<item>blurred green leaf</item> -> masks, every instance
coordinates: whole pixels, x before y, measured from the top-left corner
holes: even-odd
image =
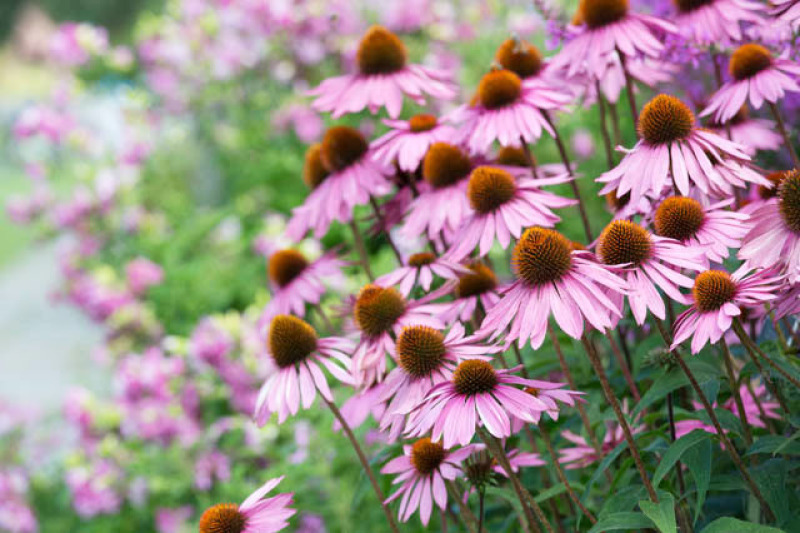
[[[653,521],[643,514],[636,512],[625,512],[621,513],[615,513],[607,516],[597,522],[589,531],[589,533],[601,533],[606,531],[623,530],[644,529],[654,527]]]
[[[658,504],[649,500],[643,500],[639,502],[639,505],[645,515],[651,519],[661,533],[677,533],[677,529],[674,506],[675,506],[674,498],[669,493],[661,493]]]
[[[729,517],[723,517],[715,520],[703,529],[700,533],[785,533],[784,530],[772,527],[744,521]]]

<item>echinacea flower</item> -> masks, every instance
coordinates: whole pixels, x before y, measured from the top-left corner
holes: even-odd
[[[570,28],[571,34],[560,52],[554,57],[552,64],[554,68],[566,69],[567,77],[571,78],[578,74],[587,72],[599,80],[605,65],[605,57],[617,50],[629,58],[645,56],[658,58],[664,48],[663,35],[677,33],[677,28],[670,22],[651,16],[630,12],[628,0],[581,0],[578,15],[577,25]]]
[[[570,180],[569,175],[553,178],[531,179],[524,178],[517,180],[508,172],[496,167],[482,166],[473,170],[468,183],[467,194],[473,213],[464,220],[458,232],[458,237],[446,256],[454,260],[460,260],[469,255],[479,246],[478,257],[487,255],[496,240],[504,250],[510,245],[512,236],[516,241],[522,233],[523,229],[531,226],[552,227],[561,219],[550,210],[575,205],[577,201],[540,190],[540,186],[564,183]]]
[[[461,275],[469,272],[468,268],[463,266],[458,263],[446,258],[438,257],[430,252],[420,252],[410,255],[406,261],[406,266],[402,266],[389,273],[378,278],[376,284],[387,287],[397,285],[401,294],[407,297],[418,283],[425,292],[429,291],[435,276],[444,279],[454,279]]]
[[[694,114],[683,102],[674,97],[660,94],[645,105],[639,118],[638,128],[641,138],[616,167],[600,176],[597,181],[606,184],[599,194],[604,194],[615,190],[618,197],[630,192],[630,200],[635,203],[643,196],[657,196],[670,183],[683,196],[689,195],[691,181],[704,195],[715,194],[724,195],[741,182],[758,180],[758,174],[740,172],[736,173],[737,181],[733,184],[726,173],[717,171],[714,167],[715,162],[734,173],[741,167],[725,167],[729,159],[736,161],[746,161],[750,159],[741,146],[696,126]]]
[[[422,172],[424,183],[419,196],[413,200],[409,208],[406,221],[400,230],[400,234],[408,238],[415,238],[425,233],[432,240],[440,239],[443,232],[446,238],[455,232],[463,220],[471,211],[466,194],[467,179],[472,169],[472,161],[458,146],[443,142],[437,142],[430,147],[423,161]]]
[[[295,510],[289,507],[293,502],[293,493],[284,493],[265,499],[263,498],[282,481],[284,476],[269,481],[253,493],[240,505],[230,503],[218,504],[206,509],[200,519],[199,526],[199,533],[275,533],[285,528],[288,524],[288,519],[295,514]]]
[[[694,198],[679,196],[670,196],[661,201],[656,210],[653,221],[655,232],[659,236],[673,239],[688,247],[700,250],[708,260],[721,263],[730,256],[729,248],[738,249],[748,230],[747,222],[749,218],[747,214],[725,209],[733,203],[733,199],[724,200],[705,207]]]
[[[710,129],[720,135],[726,135],[730,131],[730,138],[733,142],[743,145],[745,153],[753,157],[758,150],[771,151],[777,151],[783,144],[783,137],[776,131],[776,123],[768,119],[751,117],[747,105],[743,105],[741,109],[724,124],[713,122],[708,125]]]
[[[800,86],[797,82],[797,78],[800,74],[800,65],[795,61],[781,57],[775,58],[767,48],[755,43],[749,43],[738,47],[730,57],[729,68],[732,80],[724,84],[713,96],[700,116],[713,115],[715,120],[724,123],[735,115],[747,101],[755,109],[760,109],[764,102],[773,104],[783,98],[787,92],[800,92]]]
[[[412,445],[404,445],[402,456],[392,459],[380,471],[384,474],[401,474],[393,480],[393,485],[401,484],[397,491],[387,498],[385,504],[393,501],[402,496],[397,518],[403,522],[407,522],[414,512],[419,510],[422,524],[428,526],[434,502],[442,510],[446,510],[448,497],[445,481],[451,481],[463,475],[460,464],[473,452],[473,446],[466,446],[456,450],[450,450],[451,446],[445,446],[426,437],[418,440]]]
[[[353,350],[353,342],[347,339],[335,337],[319,338],[314,328],[304,321],[296,317],[288,315],[277,315],[271,322],[266,343],[268,353],[277,368],[267,379],[259,392],[254,417],[259,426],[266,424],[272,413],[278,413],[278,420],[280,424],[291,414],[296,414],[302,401],[303,408],[307,409],[312,405],[318,390],[323,397],[330,402],[333,398],[326,379],[319,365],[328,369],[334,377],[346,384],[352,384],[350,373],[351,362],[347,354]]]
[[[356,326],[362,335],[353,354],[353,375],[358,386],[363,388],[384,380],[386,369],[386,355],[396,358],[396,345],[395,336],[399,334],[404,326],[415,325],[425,326],[443,330],[444,324],[434,316],[437,308],[428,304],[426,299],[408,302],[395,288],[385,288],[369,283],[361,289],[354,303],[353,314]]]
[[[776,197],[766,201],[750,213],[750,230],[744,238],[738,256],[753,268],[785,268],[790,282],[795,283],[800,277],[800,172],[796,169],[785,173],[779,184]]]
[[[796,0],[773,0],[770,2],[774,7],[771,14],[779,20],[788,24],[796,31],[800,28],[800,1]]]
[[[501,348],[480,343],[480,338],[473,336],[467,337],[463,326],[456,322],[446,335],[437,329],[417,325],[404,327],[397,338],[396,351],[397,367],[390,371],[383,384],[380,402],[388,402],[385,418],[381,422],[381,429],[385,430],[394,420],[393,415],[407,415],[419,405],[433,386],[450,380],[456,365],[464,359],[492,359],[489,354],[499,352]]]
[[[358,113],[367,107],[373,114],[384,106],[391,118],[397,118],[402,110],[404,94],[420,105],[425,105],[425,93],[438,100],[451,100],[455,95],[448,73],[436,69],[408,63],[406,46],[396,35],[385,28],[377,25],[369,28],[359,45],[356,57],[359,73],[329,78],[308,93],[316,98],[311,106],[320,111],[331,112],[334,119],[349,113]]]
[[[411,173],[417,170],[431,145],[437,142],[444,142],[451,141],[455,135],[456,131],[454,127],[446,123],[440,122],[435,116],[428,114],[413,115],[408,121],[387,119],[382,122],[393,129],[371,143],[371,147],[374,159],[387,167],[396,162],[400,170]]]
[[[500,69],[491,71],[483,76],[479,84],[476,100],[473,104],[461,108],[454,113],[453,120],[462,123],[460,130],[461,139],[473,153],[485,153],[496,139],[502,146],[517,146],[521,143],[532,143],[541,137],[543,129],[554,137],[555,133],[544,113],[561,109],[571,101],[571,96],[538,77],[522,81],[517,74],[509,70]]]
[[[705,46],[726,41],[742,41],[742,23],[758,24],[763,23],[763,18],[759,15],[765,11],[765,5],[747,0],[674,0],[678,11],[674,21],[681,34],[696,44]]]
[[[767,418],[780,419],[781,415],[775,411],[780,407],[778,403],[767,398],[767,391],[764,385],[753,386],[752,393],[747,384],[742,384],[739,389],[739,393],[744,409],[745,419],[750,426],[760,428],[767,428]],[[692,419],[685,419],[675,422],[676,438],[679,438],[697,429],[713,434],[717,433],[716,428],[700,420]],[[722,408],[732,412],[741,420],[735,398],[731,396],[721,407],[715,401],[712,406],[715,410]],[[692,401],[695,410],[702,411],[703,407],[700,402]]]
[[[672,299],[680,303],[687,303],[684,295],[680,292],[679,287],[690,288],[693,283],[692,279],[682,274],[679,270],[684,269],[699,271],[705,268],[704,256],[701,250],[684,246],[675,240],[650,234],[645,228],[633,222],[625,220],[617,220],[608,225],[599,237],[597,245],[597,255],[604,264],[624,267],[619,274],[626,280],[627,285],[625,293],[637,324],[643,324],[648,310],[661,320],[665,318],[666,308],[663,300],[658,292],[657,287],[663,291]],[[624,298],[622,294],[610,295],[612,300]]]
[[[299,251],[292,249],[283,249],[272,254],[268,260],[268,272],[272,297],[263,310],[259,325],[263,326],[277,314],[293,314],[301,318],[305,316],[307,304],[318,304],[326,290],[326,284],[342,278],[341,269],[346,263],[337,258],[335,252],[329,252],[311,262]]]
[[[568,173],[566,167],[560,163],[552,163],[542,164],[538,163],[533,155],[526,153],[525,149],[521,147],[511,146],[503,146],[498,150],[490,166],[499,168],[510,173],[516,178],[549,178],[561,176]],[[536,176],[533,176],[531,165],[531,161],[527,160],[529,155],[533,161],[536,168]]]
[[[417,408],[422,411],[406,429],[410,436],[420,436],[431,431],[431,438],[435,440],[443,439],[444,446],[448,448],[456,444],[467,445],[473,437],[480,422],[489,433],[498,438],[505,438],[511,435],[512,418],[536,424],[542,412],[549,410],[550,406],[534,395],[528,394],[515,386],[541,388],[546,383],[517,377],[512,373],[520,368],[496,370],[489,362],[479,359],[468,359],[460,363],[454,372],[452,380],[437,385],[432,388]],[[566,394],[561,397],[574,406],[575,398],[582,393],[561,389]]]
[[[674,325],[673,349],[692,336],[691,349],[692,353],[697,353],[708,343],[716,344],[731,327],[733,320],[741,315],[745,309],[760,306],[776,298],[782,279],[774,270],[768,269],[760,270],[748,275],[751,269],[745,264],[732,275],[722,270],[708,270],[699,274],[695,279],[691,297],[693,304],[677,318]]]
[[[327,130],[320,145],[312,145],[307,152],[304,170],[304,180],[312,190],[302,205],[293,210],[292,217],[286,229],[286,233],[293,241],[300,241],[309,230],[313,230],[315,238],[322,238],[334,221],[349,222],[353,219],[353,211],[356,206],[368,203],[371,197],[384,195],[391,190],[391,184],[384,175],[386,170],[374,161],[369,151],[369,146],[363,134],[357,130],[346,126],[336,126]]]
[[[600,264],[586,251],[574,250],[571,242],[555,230],[533,227],[524,233],[514,249],[512,260],[517,280],[504,290],[503,297],[495,306],[488,310],[479,332],[498,337],[511,325],[510,331],[506,335],[507,342],[518,341],[520,348],[529,340],[534,350],[542,346],[551,312],[560,327],[573,338],[580,338],[585,330],[584,321],[588,321],[596,329],[603,331],[613,325],[612,316],[621,317],[621,309],[609,297],[608,292],[620,294],[625,292],[626,282],[617,275],[619,268]]]
[[[585,437],[576,434],[568,430],[564,430],[559,434],[576,446],[560,448],[558,462],[566,465],[566,469],[574,469],[583,468],[600,460],[615,449],[620,443],[625,442],[625,436],[621,425],[616,421],[606,421],[606,430],[599,452],[589,443]],[[646,424],[636,424],[631,427],[631,432],[635,435],[647,429]],[[628,414],[627,399],[623,403],[623,412]]]
[[[459,276],[458,281],[453,283],[453,300],[447,303],[440,316],[444,322],[449,323],[459,320],[463,322],[468,322],[474,317],[477,309],[479,316],[484,316],[485,312],[492,308],[500,299],[498,292],[499,281],[491,268],[482,263],[476,262],[467,265],[469,272]]]

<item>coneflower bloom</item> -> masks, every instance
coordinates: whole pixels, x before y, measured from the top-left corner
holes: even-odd
[[[240,505],[229,503],[215,505],[207,509],[200,518],[199,527],[199,533],[275,533],[285,528],[288,524],[288,519],[295,514],[295,510],[289,507],[293,502],[293,493],[284,493],[266,499],[262,499],[284,479],[281,477],[270,480],[252,494]]]
[[[664,48],[663,35],[677,33],[677,28],[669,22],[652,16],[629,12],[629,0],[581,0],[578,15],[579,26],[571,26],[571,34],[561,50],[552,61],[552,67],[566,70],[567,76],[571,78],[580,73],[587,72],[598,79],[605,67],[605,58],[616,50],[630,58],[644,56],[658,58]]]
[[[477,96],[473,104],[461,108],[453,114],[453,120],[461,123],[461,138],[472,153],[485,153],[496,139],[503,146],[519,146],[520,142],[531,143],[541,137],[543,130],[554,136],[554,132],[543,112],[561,110],[571,101],[571,96],[542,79],[535,77],[522,81],[518,75],[509,70],[501,69],[491,71],[484,75],[478,86]]]
[[[705,207],[698,201],[689,197],[677,196],[670,196],[661,201],[656,210],[653,222],[655,233],[660,236],[676,240],[683,245],[701,251],[709,261],[721,263],[730,256],[729,248],[738,249],[748,230],[746,222],[750,217],[746,214],[725,209],[733,203],[732,198]]]
[[[359,73],[327,79],[308,93],[316,98],[311,106],[320,111],[331,112],[334,119],[349,113],[358,113],[367,107],[373,114],[384,106],[391,118],[397,118],[402,110],[404,94],[420,105],[425,105],[425,94],[442,101],[452,99],[456,93],[451,83],[449,74],[436,69],[408,63],[407,51],[403,42],[392,32],[381,26],[372,26],[360,41],[356,56]]]
[[[351,362],[347,354],[353,350],[353,342],[347,339],[335,337],[319,338],[314,328],[304,321],[296,317],[288,315],[278,315],[271,321],[267,338],[267,352],[277,369],[267,379],[259,392],[255,413],[255,421],[262,426],[267,423],[272,413],[277,413],[280,424],[291,414],[297,414],[301,401],[304,409],[308,409],[313,403],[317,389],[327,401],[334,401],[320,364],[329,370],[333,376],[344,383],[353,384],[350,372]]]
[[[438,306],[434,304],[427,304],[427,300],[407,301],[395,288],[385,288],[370,283],[360,290],[353,307],[353,314],[356,326],[362,335],[353,355],[353,374],[358,387],[368,387],[375,383],[383,381],[386,371],[386,355],[396,358],[396,346],[394,337],[400,334],[404,327],[412,325],[426,326],[437,329],[443,329],[444,325],[434,314],[438,312]]]
[[[376,284],[384,287],[397,286],[401,294],[407,297],[417,284],[426,292],[430,291],[431,284],[435,276],[444,279],[456,279],[460,274],[468,273],[469,269],[449,259],[438,257],[430,252],[421,252],[410,255],[406,261],[406,265],[400,267],[389,273],[378,278]]]
[[[312,191],[301,206],[295,208],[286,230],[287,235],[295,241],[300,241],[309,230],[313,230],[315,238],[322,238],[334,221],[345,222],[352,221],[354,206],[367,204],[371,196],[380,196],[390,192],[392,186],[385,176],[386,170],[372,159],[366,139],[358,130],[345,126],[336,126],[327,130],[321,144],[310,147],[306,155],[304,179]]]
[[[750,270],[745,263],[733,275],[721,270],[708,270],[699,274],[695,279],[691,295],[692,305],[675,320],[674,331],[673,349],[692,336],[691,349],[692,353],[697,353],[708,343],[716,344],[731,327],[733,319],[741,315],[744,309],[760,306],[776,298],[783,279],[770,269],[759,270],[749,275]]]
[[[493,307],[500,299],[498,292],[499,282],[494,272],[485,264],[478,262],[467,265],[469,272],[461,275],[457,281],[452,283],[453,301],[447,303],[445,310],[441,313],[440,318],[447,323],[459,320],[465,323],[470,321],[479,307],[481,315]]]
[[[518,341],[520,348],[529,341],[534,349],[538,349],[542,344],[547,331],[548,320],[551,313],[564,332],[574,338],[580,338],[584,331],[584,319],[601,332],[613,325],[612,315],[621,318],[621,308],[608,293],[625,293],[626,282],[616,274],[621,270],[598,263],[589,252],[574,250],[572,243],[557,231],[535,227],[524,233],[514,249],[512,260],[517,279],[504,292],[502,299],[488,311],[480,330],[494,338],[503,334],[507,327],[511,326],[506,338],[508,342]]]
[[[800,26],[800,1],[796,0],[773,0],[771,3],[774,7],[771,14],[792,27],[796,32]]]
[[[528,155],[523,148],[512,146],[504,146],[499,149],[491,163],[492,166],[502,169],[510,173],[516,178],[528,178],[532,177],[532,170]],[[538,177],[543,178],[562,176],[567,173],[566,167],[560,163],[554,163],[540,164],[534,159],[537,171]]]
[[[768,49],[758,44],[750,43],[738,47],[731,56],[729,63],[729,71],[733,79],[722,86],[713,96],[700,116],[713,115],[715,120],[724,123],[735,115],[747,101],[755,109],[759,109],[764,102],[774,103],[783,98],[786,92],[800,92],[800,86],[797,82],[797,78],[800,74],[800,66],[795,61],[780,57],[775,59]]]
[[[522,178],[517,180],[508,172],[497,167],[481,166],[472,171],[466,192],[473,213],[465,219],[457,233],[458,237],[446,256],[454,260],[460,260],[469,255],[479,246],[478,256],[482,257],[488,254],[496,240],[504,250],[510,245],[512,236],[516,241],[520,236],[524,228],[532,226],[552,227],[561,220],[551,209],[575,205],[577,201],[540,190],[540,186],[564,183],[570,180],[568,175],[553,178],[531,179]]]
[[[775,131],[776,125],[772,120],[751,117],[747,106],[745,104],[732,118],[723,124],[714,122],[708,126],[719,135],[726,135],[730,131],[730,139],[734,142],[744,146],[744,151],[752,157],[758,150],[771,151],[776,151],[783,145],[783,137]]]
[[[767,398],[766,389],[764,385],[753,386],[753,395],[747,385],[743,384],[738,391],[742,402],[746,421],[751,427],[767,428],[767,418],[780,419],[781,415],[776,411],[780,407],[778,403]],[[675,422],[677,439],[694,430],[699,429],[716,435],[716,428],[700,420],[686,419]],[[734,398],[730,397],[721,407],[734,413],[741,420],[738,407]],[[695,410],[702,411],[703,407],[701,403],[696,401],[692,404]],[[713,408],[719,409],[718,403],[714,401]],[[763,417],[760,409],[763,409]]]
[[[608,225],[597,240],[597,255],[605,265],[625,267],[620,274],[627,282],[626,295],[637,324],[643,324],[648,310],[661,319],[665,318],[666,308],[664,302],[657,289],[661,288],[669,297],[680,303],[687,303],[685,296],[680,292],[679,287],[691,288],[694,280],[682,274],[681,269],[700,271],[706,268],[704,256],[701,250],[685,247],[675,240],[652,235],[640,225],[626,220],[617,220]],[[623,294],[611,294],[611,300],[622,300]]]
[[[455,323],[446,335],[437,329],[419,325],[405,327],[397,337],[396,352],[397,367],[390,371],[383,384],[380,402],[388,402],[386,413],[380,427],[384,431],[394,420],[392,415],[406,415],[419,405],[433,386],[450,380],[457,364],[464,359],[491,359],[489,354],[501,351],[501,347],[482,344],[475,336],[466,337],[463,325]]]
[[[277,314],[293,314],[301,317],[305,316],[307,304],[318,304],[326,290],[326,284],[343,279],[341,269],[346,263],[337,258],[334,251],[326,253],[314,261],[310,261],[299,251],[292,249],[285,249],[274,252],[269,258],[267,270],[270,283],[271,299],[263,310],[259,324],[263,326]]]
[[[401,474],[393,480],[393,485],[401,484],[397,491],[387,498],[386,504],[402,496],[397,518],[403,522],[407,522],[414,512],[419,510],[422,523],[427,526],[431,516],[434,502],[442,510],[446,510],[448,497],[445,481],[451,481],[463,475],[460,465],[474,452],[474,446],[466,446],[456,450],[451,450],[439,442],[435,442],[428,438],[418,439],[413,445],[404,445],[403,455],[388,462],[380,471],[384,474]]]
[[[411,436],[420,436],[431,431],[431,438],[435,440],[443,439],[444,446],[448,448],[456,444],[467,445],[475,434],[478,422],[490,433],[497,438],[505,438],[511,435],[511,420],[516,418],[529,423],[536,423],[542,412],[549,410],[550,406],[537,397],[523,391],[515,386],[541,388],[543,383],[518,377],[512,373],[520,368],[496,370],[489,362],[478,359],[470,359],[461,362],[455,370],[451,381],[438,384],[432,388],[418,407],[422,412],[407,429]],[[582,393],[562,389],[569,404],[574,406],[575,398]]]
[[[451,141],[457,132],[454,127],[446,123],[440,122],[435,116],[428,114],[413,115],[408,121],[387,119],[382,122],[393,129],[371,143],[371,147],[374,159],[383,165],[389,167],[396,162],[400,170],[410,173],[414,172],[418,169],[431,145],[437,142],[444,142]]]
[[[407,220],[400,230],[400,234],[412,239],[425,234],[432,240],[439,240],[444,232],[446,238],[456,231],[463,220],[471,211],[466,194],[467,179],[472,169],[472,163],[468,155],[457,146],[442,142],[437,142],[430,147],[423,161],[422,172],[424,181],[420,196],[414,199],[409,207]]]
[[[790,282],[795,283],[800,277],[800,171],[795,169],[784,174],[777,189],[776,197],[766,201],[750,213],[750,230],[744,238],[738,256],[753,268],[785,267]]]
[[[648,57],[628,58],[623,69],[619,53],[612,53],[605,59],[606,67],[602,70],[596,67],[596,74],[602,94],[611,103],[617,103],[622,92],[626,87],[625,69],[631,79],[652,88],[660,84],[670,82],[679,69],[677,65]],[[586,96],[584,105],[588,107],[597,102],[597,91],[595,86],[590,83],[586,83]]]
[[[669,183],[668,179],[672,177],[672,185],[683,196],[689,195],[691,181],[704,195],[725,193],[735,184],[726,179],[727,175],[714,169],[714,161],[724,166],[729,159],[743,161],[750,160],[742,146],[727,140],[713,133],[696,127],[694,115],[688,107],[677,98],[663,94],[657,96],[645,105],[639,118],[638,128],[641,138],[616,167],[600,176],[597,181],[606,184],[599,194],[605,194],[615,190],[618,197],[630,192],[630,200],[635,203],[643,196],[658,196]],[[747,173],[738,173],[737,178],[743,181],[758,179]]]
[[[678,11],[674,21],[681,34],[693,42],[700,45],[705,46],[727,41],[741,41],[743,32],[741,28],[743,23],[759,24],[763,22],[761,15],[765,10],[764,5],[746,0],[674,0]]]
[[[600,460],[615,449],[620,443],[625,442],[625,436],[621,425],[615,421],[606,421],[606,431],[600,447],[600,454],[584,437],[567,430],[560,432],[563,437],[576,445],[559,449],[559,462],[565,464],[567,469],[574,469],[583,468]],[[645,424],[636,424],[630,428],[634,435],[647,429]],[[627,401],[623,401],[623,411],[628,414]]]

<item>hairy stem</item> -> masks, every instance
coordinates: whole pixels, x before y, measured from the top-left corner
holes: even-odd
[[[358,252],[361,265],[370,281],[374,281],[375,279],[371,269],[365,245],[356,223],[355,220],[351,220],[350,225],[353,235],[356,247]]]

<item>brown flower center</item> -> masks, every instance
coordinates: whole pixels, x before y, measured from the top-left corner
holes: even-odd
[[[322,161],[322,145],[319,143],[315,143],[308,148],[305,155],[305,161],[303,169],[303,180],[310,190],[314,190],[328,177],[329,173]]]
[[[637,266],[649,257],[652,249],[652,243],[648,232],[641,226],[633,222],[625,220],[617,220],[607,226],[599,238],[598,253],[603,262],[609,265],[630,264]]]
[[[559,280],[569,271],[572,265],[571,242],[558,232],[554,230],[537,227],[533,227],[525,231],[514,249],[512,259],[518,278],[524,281],[529,286],[538,286],[542,284]]]
[[[336,126],[328,129],[323,137],[321,149],[321,159],[324,166],[331,173],[340,171],[345,169],[359,160],[368,151],[368,144],[364,136],[356,129],[346,126]]]
[[[525,78],[534,76],[540,72],[543,66],[543,59],[539,50],[533,45],[526,41],[519,39],[506,39],[497,50],[495,57],[496,62],[500,64],[503,68],[511,71],[521,78]]]
[[[765,201],[778,196],[780,185],[785,177],[793,171],[788,170],[786,171],[780,171],[772,172],[764,177],[773,184],[771,188],[761,185],[758,186],[758,192],[760,197]]]
[[[515,102],[521,94],[521,80],[515,73],[509,70],[493,70],[483,76],[478,87],[478,98],[481,104],[484,108],[492,110],[501,108]]]
[[[779,186],[778,191],[779,204],[780,212],[787,226],[796,233],[800,233],[800,171],[796,169],[786,173]]]
[[[406,303],[402,296],[393,288],[384,288],[370,284],[363,287],[357,298],[354,309],[354,315],[356,323],[363,333],[369,336],[377,336],[390,330],[398,319],[405,311]]]
[[[412,132],[423,132],[431,130],[437,126],[437,119],[434,115],[426,114],[413,115],[409,120],[409,125]]]
[[[468,298],[472,296],[477,296],[494,290],[497,286],[497,278],[492,271],[492,269],[482,263],[476,263],[467,267],[472,271],[468,274],[465,274],[458,278],[458,284],[456,287],[456,298]]]
[[[727,272],[715,270],[710,270],[701,273],[696,277],[692,291],[697,309],[702,312],[715,311],[719,309],[726,303],[732,300],[736,292],[736,285]]]
[[[317,335],[313,327],[301,319],[290,315],[278,315],[271,321],[268,337],[269,349],[273,359],[279,368],[286,368],[304,360],[317,348]]]
[[[469,175],[471,168],[470,158],[459,148],[448,143],[438,142],[431,145],[423,161],[423,178],[435,188],[444,188],[455,184]]]
[[[705,213],[701,204],[692,198],[677,196],[672,196],[664,200],[656,210],[654,221],[655,230],[658,235],[675,239],[679,241],[684,241],[694,236],[701,228],[705,219]]]
[[[424,476],[433,473],[441,464],[445,460],[446,454],[443,445],[437,442],[432,442],[431,439],[426,437],[417,441],[412,445],[411,454],[411,462],[418,473]]]
[[[268,270],[269,276],[272,282],[276,284],[281,288],[285,287],[301,274],[309,264],[305,257],[298,251],[290,249],[285,249],[276,252],[269,258]]]
[[[487,166],[482,166],[475,169],[472,173],[468,184],[467,195],[473,209],[481,214],[486,214],[494,211],[512,199],[516,191],[516,184],[512,175],[504,170]]]
[[[460,395],[471,396],[492,391],[498,383],[496,372],[490,363],[486,361],[469,359],[464,361],[459,364],[454,373],[453,382],[456,390]]]
[[[396,350],[400,366],[410,375],[416,378],[428,377],[434,371],[439,368],[446,351],[444,343],[444,335],[435,329],[425,326],[411,326],[403,329],[397,339]]]
[[[529,163],[525,152],[522,148],[510,146],[499,148],[494,162],[498,165],[522,167],[528,167]]]
[[[383,27],[375,25],[370,28],[360,42],[356,57],[360,72],[365,75],[388,74],[399,71],[405,67],[407,59],[407,51],[405,45],[395,34]]]
[[[620,197],[617,196],[616,191],[611,191],[605,195],[606,204],[615,212],[616,212],[625,207],[630,201],[630,192],[625,193]]]
[[[622,19],[627,15],[629,7],[629,0],[581,0],[580,7],[581,18],[589,28],[596,29],[616,22]]]
[[[639,118],[638,130],[645,141],[652,145],[669,143],[687,138],[693,130],[694,122],[694,116],[691,110],[680,100],[672,96],[662,94],[657,96],[645,105]]]
[[[681,13],[687,13],[695,10],[701,7],[708,5],[713,4],[715,0],[674,0],[674,3]]]
[[[201,517],[199,524],[199,533],[242,533],[247,525],[247,519],[239,510],[238,505],[228,503],[215,505],[207,509]]]
[[[741,45],[737,50],[732,53],[729,63],[729,70],[731,75],[735,80],[740,81],[750,78],[769,67],[772,63],[772,57],[770,51],[766,48],[758,44],[752,43]]]
[[[416,267],[418,268],[424,266],[432,264],[436,260],[436,256],[430,252],[420,252],[410,256],[407,262],[409,266]]]

